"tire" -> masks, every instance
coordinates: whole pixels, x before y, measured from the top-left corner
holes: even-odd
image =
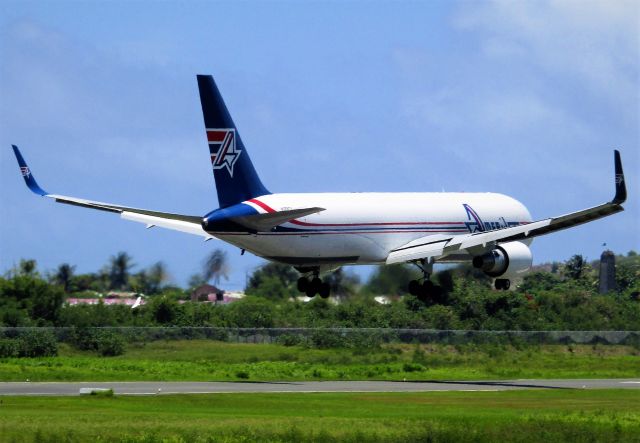
[[[419,291],[418,294],[418,299],[423,302],[426,303],[430,301],[432,299],[435,285],[429,280],[425,280],[421,286]]]
[[[494,286],[496,290],[508,290],[510,287],[510,280],[506,279],[496,279],[495,282]]]
[[[420,292],[421,288],[421,287],[420,283],[416,280],[411,280],[408,285],[408,290],[410,294],[414,296],[418,296]]]
[[[320,285],[319,291],[318,291],[320,296],[324,299],[328,298],[330,295],[330,286],[328,283],[324,282]]]
[[[445,292],[441,285],[434,285],[431,292],[431,297],[435,304],[444,304],[445,300]]]
[[[317,294],[319,293],[322,283],[321,278],[320,280],[317,276],[310,281],[309,282],[305,292],[308,297],[312,298]]]
[[[297,281],[297,288],[299,292],[306,292],[309,286],[309,282],[308,278],[304,277],[300,277]]]

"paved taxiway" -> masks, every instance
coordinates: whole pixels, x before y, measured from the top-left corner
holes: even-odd
[[[126,395],[232,393],[265,393],[340,392],[417,392],[440,391],[495,391],[519,389],[592,389],[612,388],[640,389],[640,379],[567,379],[563,380],[507,380],[485,381],[409,381],[405,382],[383,381],[263,382],[43,382],[0,382],[0,395],[79,395],[81,389],[93,388],[102,389],[113,389],[115,394]]]

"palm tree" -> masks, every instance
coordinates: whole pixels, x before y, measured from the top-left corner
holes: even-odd
[[[75,266],[73,266],[67,263],[62,263],[58,268],[54,276],[54,281],[59,285],[63,286],[65,293],[68,293],[71,281],[75,270]]]
[[[220,249],[215,249],[205,260],[203,271],[203,277],[205,281],[213,280],[214,285],[218,285],[222,277],[226,280],[228,280],[228,271],[229,273],[227,256],[226,252]]]
[[[162,261],[158,261],[148,269],[147,273],[149,289],[149,293],[160,293],[162,286],[162,284],[168,280],[169,276],[166,264]]]
[[[31,276],[35,275],[37,272],[36,267],[37,269],[37,264],[36,260],[30,259],[21,259],[19,264],[19,268],[18,272],[20,275]]]
[[[123,289],[128,285],[131,268],[135,266],[132,262],[132,257],[125,252],[120,252],[110,258],[109,272],[110,288],[113,289]]]

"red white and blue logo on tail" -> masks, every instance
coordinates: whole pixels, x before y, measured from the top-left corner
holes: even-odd
[[[31,175],[30,170],[28,166],[24,166],[20,167],[21,172],[23,177],[25,177],[28,179],[30,176]]]
[[[231,177],[233,177],[233,169],[242,151],[236,148],[236,131],[232,128],[224,129],[207,129],[207,136],[211,157],[212,166],[214,170],[221,169],[226,167]]]

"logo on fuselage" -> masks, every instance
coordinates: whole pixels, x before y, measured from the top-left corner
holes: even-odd
[[[466,212],[468,220],[465,224],[470,233],[482,232],[506,228],[516,226],[520,224],[518,221],[507,222],[504,217],[499,217],[498,221],[483,221],[474,209],[468,204],[462,204]]]
[[[207,129],[207,136],[210,150],[212,166],[214,170],[221,169],[226,167],[231,177],[233,177],[233,169],[242,151],[236,148],[236,131],[232,128],[224,129]]]

